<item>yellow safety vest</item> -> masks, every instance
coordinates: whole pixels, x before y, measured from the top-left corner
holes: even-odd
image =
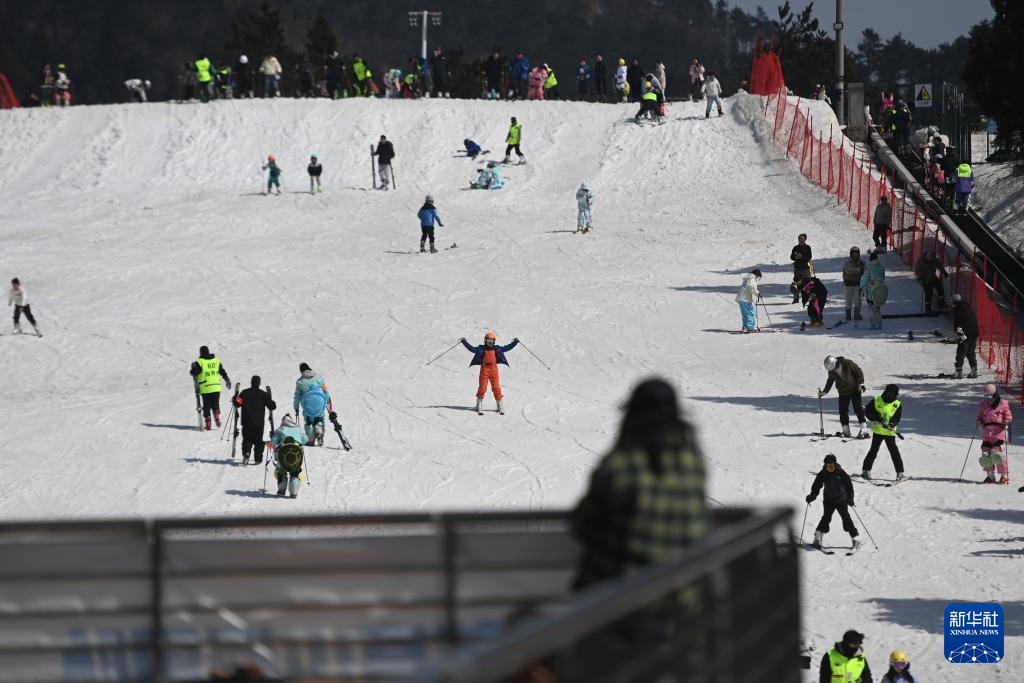
[[[547,79],[546,79],[543,87],[546,89],[549,89],[557,85],[558,82],[553,69],[549,70]]]
[[[956,172],[958,178],[968,178],[972,176],[972,166],[968,163],[962,163],[957,167]]]
[[[892,419],[902,403],[898,400],[895,400],[891,403],[885,403],[881,396],[877,396],[873,402],[874,408],[877,413],[883,422],[890,424]],[[891,436],[895,435],[896,431],[887,428],[878,422],[872,424],[872,433],[884,436]]]
[[[201,83],[205,83],[212,80],[211,70],[212,68],[212,64],[209,59],[196,60],[195,64],[197,71],[197,80]]]
[[[840,653],[834,647],[828,651],[828,656],[830,661],[831,675],[831,681],[838,683],[842,681],[849,683],[856,683],[860,681],[864,670],[866,666],[866,661],[863,655],[856,655],[852,658],[848,658]]]
[[[513,145],[517,145],[520,143],[521,131],[521,124],[518,123],[510,126],[508,136],[508,144]]]
[[[197,362],[200,368],[200,373],[197,378],[199,386],[199,394],[218,393],[221,391],[220,371],[221,363],[217,358],[206,359],[198,357]]]
[[[646,93],[642,96],[642,99],[647,100],[652,100],[656,101],[658,96],[655,91],[651,90]]]

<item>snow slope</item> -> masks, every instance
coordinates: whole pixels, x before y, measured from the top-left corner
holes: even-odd
[[[978,210],[982,217],[1005,242],[1019,254],[1024,254],[1024,177],[1012,177],[1013,163],[983,163],[973,164],[974,186],[971,202],[978,205]]]
[[[0,336],[0,412],[6,476],[0,479],[0,514],[7,518],[565,507],[579,497],[592,466],[615,438],[619,405],[636,380],[663,373],[678,385],[702,434],[710,469],[709,495],[715,504],[774,504],[801,505],[824,454],[834,450],[847,470],[858,471],[865,443],[809,442],[819,425],[814,390],[824,383],[823,356],[847,355],[865,367],[869,396],[894,380],[904,389],[906,441],[900,443],[912,481],[891,489],[857,484],[857,509],[880,547],[851,558],[809,553],[804,564],[805,638],[821,653],[848,627],[866,631],[868,656],[880,676],[888,650],[904,647],[927,682],[963,680],[942,658],[942,609],[949,601],[1000,600],[1008,615],[1008,657],[1002,664],[972,671],[972,680],[1006,680],[1023,664],[1020,500],[1015,487],[984,487],[956,480],[970,441],[981,383],[928,379],[952,366],[953,347],[927,341],[946,321],[892,320],[882,332],[847,327],[799,333],[803,310],[788,303],[789,251],[798,233],[809,232],[817,271],[840,298],[837,276],[851,243],[866,251],[871,238],[833,199],[800,179],[792,163],[758,133],[763,102],[750,96],[726,101],[726,116],[705,121],[701,104],[676,104],[662,127],[635,127],[632,107],[560,103],[349,101],[219,102],[208,106],[160,104],[4,112],[0,121],[0,234],[4,274],[22,277],[46,337]],[[263,469],[239,466],[218,434],[197,432],[188,366],[201,344],[209,344],[237,382],[259,373],[287,411],[299,361],[325,374],[355,451],[313,450],[308,459],[311,482],[295,502],[262,495]],[[505,343],[518,336],[552,368],[548,371],[521,346],[502,370],[507,416],[470,412],[477,378],[461,348],[426,368],[425,362],[465,336],[476,342],[489,328]],[[477,164],[452,155],[468,135],[499,156],[509,115],[520,117],[529,165],[507,167],[508,187],[498,193],[465,190]],[[755,266],[766,272],[762,290],[779,334],[741,336],[734,295],[742,274]],[[383,132],[396,142],[397,192],[370,191],[368,146]],[[433,193],[446,228],[438,229],[441,254],[419,255],[416,213],[425,192]],[[885,256],[893,284],[889,312],[917,310],[919,291],[894,257]],[[594,234],[576,236],[574,191],[582,179],[596,191]],[[258,162],[272,151],[284,169],[285,195],[260,197]],[[308,196],[304,166],[311,152],[324,163],[325,193]],[[834,392],[825,402],[828,430],[838,429]],[[967,462],[967,482],[982,478],[974,452]],[[893,476],[884,452],[874,467],[876,477]],[[836,518],[828,543],[847,543]],[[808,539],[821,506],[817,503],[803,535]]]

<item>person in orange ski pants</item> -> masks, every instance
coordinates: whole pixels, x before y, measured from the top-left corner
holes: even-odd
[[[471,346],[464,337],[459,339],[467,350],[475,354],[469,366],[480,365],[479,384],[476,396],[476,412],[481,413],[483,400],[489,383],[497,403],[497,411],[503,415],[503,395],[500,385],[499,364],[509,365],[504,355],[517,346],[519,342],[518,338],[514,338],[510,344],[503,346],[496,345],[496,335],[492,332],[487,332],[482,346]]]

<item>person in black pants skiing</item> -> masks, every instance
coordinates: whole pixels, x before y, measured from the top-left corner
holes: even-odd
[[[319,162],[317,157],[313,155],[307,168],[307,171],[310,178],[310,194],[321,191],[320,182],[320,178],[322,171],[322,166]],[[314,188],[314,181],[315,183],[315,191]]]
[[[806,244],[807,234],[800,234],[798,237],[798,244],[794,246],[791,252],[791,260],[793,261],[794,275],[793,281],[790,287],[790,291],[793,295],[793,304],[798,303],[800,299],[800,288],[804,280],[813,276],[813,269],[811,263],[812,255],[812,251],[810,246]]]
[[[843,357],[827,356],[824,361],[824,366],[828,374],[824,389],[819,392],[819,398],[829,393],[834,383],[839,397],[839,410],[843,436],[851,437],[849,409],[851,402],[859,422],[859,432],[856,438],[868,438],[868,428],[862,402],[862,393],[865,389],[863,370],[853,361]]]
[[[392,143],[388,141],[385,135],[381,135],[379,142],[374,153],[378,158],[378,171],[382,188],[387,191],[389,184],[393,184],[393,175],[391,167],[391,162],[395,155],[395,151]]]
[[[873,465],[881,444],[884,441],[892,459],[898,482],[905,478],[903,462],[896,441],[897,428],[902,415],[902,404],[897,398],[900,388],[895,384],[888,384],[881,396],[876,397],[868,403],[866,410],[866,416],[872,423],[872,442],[863,463],[861,476],[865,479],[871,479],[871,469]]]
[[[818,493],[824,488],[823,501],[823,514],[814,534],[813,547],[821,549],[823,534],[828,533],[833,513],[838,511],[843,523],[843,527],[850,535],[854,551],[859,547],[860,543],[857,539],[859,532],[852,520],[848,508],[854,506],[854,489],[849,475],[839,466],[835,455],[829,454],[824,457],[824,466],[815,478],[811,492],[805,499],[809,505],[817,498]]]
[[[976,315],[968,303],[964,302],[960,294],[953,294],[952,299],[953,326],[958,340],[955,359],[955,378],[961,379],[963,364],[966,357],[970,367],[969,378],[978,378],[976,351],[979,332],[979,327]]]
[[[241,407],[242,445],[242,451],[243,465],[247,465],[252,451],[254,458],[254,464],[261,464],[263,456],[264,444],[264,420],[267,410],[276,410],[276,404],[272,399],[268,391],[260,389],[261,379],[257,374],[251,377],[251,387],[242,391],[234,398],[234,402]]]

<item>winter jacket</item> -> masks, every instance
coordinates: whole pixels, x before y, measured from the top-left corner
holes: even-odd
[[[628,81],[627,74],[627,68],[625,65],[617,66],[614,76],[614,84],[617,89],[623,89]]]
[[[883,203],[880,203],[876,206],[873,221],[875,225],[883,225],[887,226],[891,224],[892,212],[892,206],[887,202]]]
[[[860,280],[860,288],[870,296],[870,293],[878,283],[884,282],[885,278],[885,274],[884,267],[876,260],[868,263]]]
[[[529,74],[529,87],[534,88],[542,88],[547,78],[547,71],[539,66],[537,66],[532,68]]]
[[[593,74],[595,79],[599,80],[603,80],[607,75],[607,63],[603,60],[599,60],[594,63],[593,68]]]
[[[484,188],[494,190],[500,189],[504,186],[504,182],[500,172],[500,168],[496,166],[493,168],[484,168],[480,169],[478,177],[475,183]]]
[[[448,63],[447,56],[443,54],[439,55],[435,54],[431,59],[431,69],[435,85],[440,91],[443,86],[447,84],[449,75],[448,68]]]
[[[56,78],[55,85],[58,90],[68,90],[70,86],[71,82],[70,78],[67,76],[66,72],[62,70],[58,70]]]
[[[891,95],[886,97],[881,100],[881,113],[884,114],[889,110],[893,109],[894,105],[894,99]]]
[[[909,132],[912,121],[912,116],[907,108],[902,108],[893,112],[893,124],[895,129],[902,132]]]
[[[744,277],[741,285],[735,298],[736,302],[756,303],[760,295],[759,294],[757,280],[759,279],[752,273],[747,273]]]
[[[953,329],[961,328],[966,335],[977,337],[979,333],[979,327],[976,315],[968,303],[961,301],[953,305],[952,311],[953,315]]]
[[[266,76],[272,75],[275,76],[280,76],[283,71],[281,64],[276,57],[270,56],[263,60],[259,68],[260,73]]]
[[[529,60],[524,56],[515,58],[509,66],[509,72],[512,78],[516,80],[527,80],[530,69]]]
[[[331,402],[331,397],[324,379],[317,373],[313,369],[302,371],[300,378],[296,382],[293,400],[293,408],[297,416],[302,397],[305,393],[315,387],[322,389],[329,405]]]
[[[319,177],[322,173],[322,165],[318,162],[316,163],[310,163],[307,167],[307,171],[310,176],[315,177]]]
[[[852,504],[854,500],[854,490],[849,475],[838,464],[834,471],[830,472],[823,467],[816,476],[811,488],[811,500],[815,500],[824,487],[823,500],[833,504]]]
[[[223,364],[218,359],[218,364],[219,370],[215,376],[208,380],[202,377],[203,373],[203,366],[197,361],[193,361],[190,367],[190,375],[198,380],[199,393],[219,393],[221,389],[221,385],[217,376],[230,383],[230,379]],[[209,352],[199,357],[206,361],[217,359],[215,355]]]
[[[300,445],[305,445],[308,439],[304,430],[297,426],[289,426],[291,427],[280,426],[274,432],[271,438],[271,442],[275,448],[285,441],[286,437],[291,437]]]
[[[794,263],[794,274],[800,274],[809,273],[810,269],[809,265],[812,259],[812,250],[810,246],[806,244],[798,244],[794,246],[791,252],[791,259]]]
[[[956,173],[956,182],[955,191],[959,193],[970,193],[972,190],[973,180],[972,167],[965,162],[957,166]]]
[[[266,411],[276,409],[276,405],[267,392],[257,387],[251,387],[242,391],[232,399],[234,403],[241,407],[241,421],[243,425],[254,426],[263,426]]]
[[[691,83],[696,82],[704,82],[705,67],[699,63],[697,64],[691,64],[689,68],[689,74],[691,79]]]
[[[474,356],[469,366],[482,365],[483,362],[484,352],[490,348],[485,345],[473,346],[463,339],[462,343],[465,348],[474,354]],[[496,345],[492,348],[496,351],[496,362],[499,364],[509,365],[504,354],[515,348],[519,344],[518,340],[513,340],[513,342],[505,346]]]
[[[277,165],[275,161],[270,161],[262,168],[265,170],[269,170],[269,177],[276,180],[281,176],[282,170]]]
[[[910,665],[908,664],[902,671],[898,672],[890,666],[888,672],[880,679],[880,683],[920,683],[917,678],[910,673]]]
[[[980,402],[976,419],[982,431],[982,440],[992,442],[999,440],[1005,442],[1007,438],[1006,427],[1011,423],[1013,418],[1009,403],[1006,399],[1000,397],[997,405],[993,406],[992,400],[984,399]]]
[[[922,285],[939,283],[940,277],[947,275],[945,270],[936,258],[932,259],[929,254],[925,254],[920,257],[915,265],[914,271],[916,276]]]
[[[844,262],[842,274],[844,286],[859,286],[860,281],[865,269],[864,261],[859,256],[855,262],[851,256]]]
[[[868,663],[861,649],[851,656],[847,656],[842,647],[842,643],[837,642],[832,649],[823,656],[819,673],[819,683],[874,683]],[[833,651],[848,661],[855,661],[857,665],[864,668],[857,679],[849,679],[840,672],[833,672],[831,662],[830,655]],[[835,469],[839,472],[839,466]]]
[[[662,92],[664,92],[667,87],[667,81],[666,70],[664,64],[659,62],[655,67],[654,73],[657,79],[661,84]]]
[[[579,82],[587,82],[591,80],[592,75],[592,71],[590,66],[585,64],[577,67],[577,73],[576,77]]]
[[[639,91],[640,89],[643,71],[639,64],[631,64],[627,69],[627,81],[630,85],[631,90]]]
[[[861,369],[854,361],[838,356],[835,369],[829,372],[827,381],[822,393],[828,393],[834,383],[840,396],[846,396],[861,393],[861,387],[864,383],[864,377]]]
[[[353,73],[356,77],[357,81],[360,83],[373,76],[365,62],[362,58],[358,58],[353,62],[352,69]]]
[[[485,73],[488,79],[489,83],[497,84],[500,79],[501,73],[501,59],[491,55],[485,63],[484,68]]]
[[[585,189],[581,187],[576,192],[576,198],[578,206],[578,210],[589,210],[594,200],[594,193],[588,188]]]
[[[417,214],[420,221],[421,227],[433,227],[435,222],[442,227],[444,226],[436,209],[432,203],[425,203]]]
[[[506,143],[510,145],[517,145],[521,143],[522,129],[522,124],[518,123],[510,125],[506,138]]]
[[[720,83],[714,76],[705,81],[701,91],[704,92],[707,97],[720,97],[722,93],[722,88]]]
[[[380,142],[377,147],[375,153],[378,157],[379,164],[390,165],[391,160],[395,157],[395,153],[393,145],[390,141],[385,140],[384,142]]]
[[[142,102],[147,102],[147,95],[144,80],[135,78],[124,81],[125,88],[138,96]]]
[[[802,304],[807,305],[809,301],[813,298],[823,305],[827,299],[828,291],[824,284],[821,280],[815,277],[809,277],[805,283],[800,288]]]
[[[12,303],[16,306],[25,306],[29,305],[29,299],[23,285],[19,289],[11,288],[9,291],[9,307]]]
[[[466,142],[465,141],[464,146],[468,156],[474,156],[478,155],[481,151],[481,147],[473,141],[470,140]]]
[[[872,427],[872,433],[884,436],[890,436],[894,434],[899,423],[902,417],[902,404],[897,398],[888,403],[885,399],[885,393],[867,402],[865,409],[865,415],[868,420],[875,423]],[[887,420],[880,410],[884,411],[887,410],[886,406],[891,406],[895,403],[895,409],[891,417]]]

